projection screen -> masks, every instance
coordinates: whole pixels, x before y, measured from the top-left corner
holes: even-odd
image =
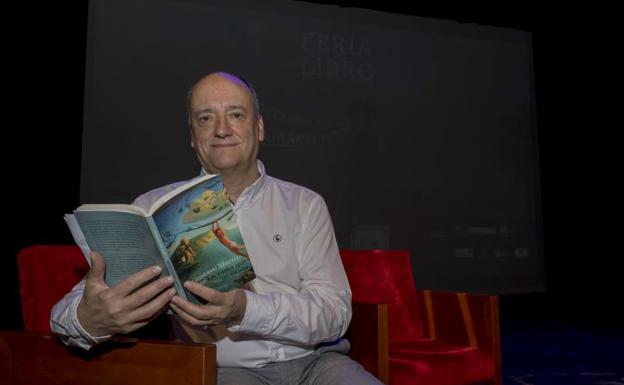
[[[91,0],[89,13],[81,184],[82,203],[127,203],[146,190],[197,175],[201,169],[191,150],[186,115],[186,92],[200,76],[219,69],[237,74],[252,82],[258,93],[267,136],[259,155],[270,175],[306,186],[322,195],[329,206],[340,248],[409,249],[417,287],[424,288],[502,294],[544,290],[545,284],[541,238],[538,155],[530,32],[359,9],[289,1],[233,1]]]

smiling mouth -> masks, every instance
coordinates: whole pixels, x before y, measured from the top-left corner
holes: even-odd
[[[221,148],[225,148],[232,147],[237,145],[237,143],[220,143],[216,144],[211,144],[211,147]]]

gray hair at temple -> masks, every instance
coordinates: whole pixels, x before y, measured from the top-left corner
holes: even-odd
[[[252,83],[241,77],[225,72],[217,72],[220,74],[224,74],[238,79],[245,84],[249,91],[252,97],[255,110],[257,116],[261,116],[259,101],[257,94],[252,84]],[[192,126],[192,120],[191,101],[195,84],[187,91],[187,101],[186,105],[187,111],[187,121],[189,126]]]

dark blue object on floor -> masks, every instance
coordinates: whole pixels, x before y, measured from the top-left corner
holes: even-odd
[[[504,385],[624,385],[624,325],[600,325],[595,323],[561,319],[536,320],[532,319],[511,320],[501,319],[501,341]]]

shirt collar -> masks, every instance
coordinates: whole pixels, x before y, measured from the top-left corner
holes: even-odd
[[[265,183],[266,178],[266,174],[265,167],[262,161],[259,158],[257,161],[259,175],[258,179],[249,186],[243,190],[234,206],[235,211],[236,210],[241,207],[248,205],[257,195],[261,190]],[[202,176],[210,174],[202,167],[200,174]]]

